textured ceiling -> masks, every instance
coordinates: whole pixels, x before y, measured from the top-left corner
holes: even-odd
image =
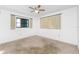
[[[36,5],[0,5],[0,8],[10,11],[19,13],[24,14],[30,16],[38,15],[34,13],[29,12],[33,10],[29,9],[29,6],[33,6],[34,7]],[[42,12],[41,11],[39,15],[42,16],[47,15],[45,14],[50,14],[51,13],[60,11],[68,8],[75,7],[77,5],[42,5],[41,8],[43,8],[47,11]]]

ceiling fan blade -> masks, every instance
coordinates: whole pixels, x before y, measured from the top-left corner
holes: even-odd
[[[39,9],[39,11],[45,11],[45,9]]]
[[[30,11],[33,12],[35,11]]]
[[[29,7],[31,9],[35,9],[33,7]]]
[[[38,5],[37,8],[40,8],[42,6]]]

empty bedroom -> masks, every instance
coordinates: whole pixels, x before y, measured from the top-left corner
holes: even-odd
[[[79,40],[78,33],[79,35],[78,31],[79,30],[78,28],[78,24],[79,6],[77,5],[0,5],[0,54],[78,54],[79,52]]]

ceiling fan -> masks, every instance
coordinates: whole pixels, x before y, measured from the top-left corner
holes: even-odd
[[[38,5],[34,7],[28,7],[33,10],[30,12],[34,12],[38,14],[42,11],[45,11],[45,9],[41,9],[41,5]]]

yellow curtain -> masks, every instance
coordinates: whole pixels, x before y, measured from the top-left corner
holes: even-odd
[[[16,27],[16,19],[15,15],[12,15],[11,13],[11,29],[15,29]]]
[[[32,18],[30,18],[29,21],[29,28],[32,28]]]
[[[40,21],[40,26],[41,28],[52,29],[60,29],[60,25],[61,27],[60,23],[61,19],[60,21],[60,14],[56,15],[54,15],[41,18]]]

